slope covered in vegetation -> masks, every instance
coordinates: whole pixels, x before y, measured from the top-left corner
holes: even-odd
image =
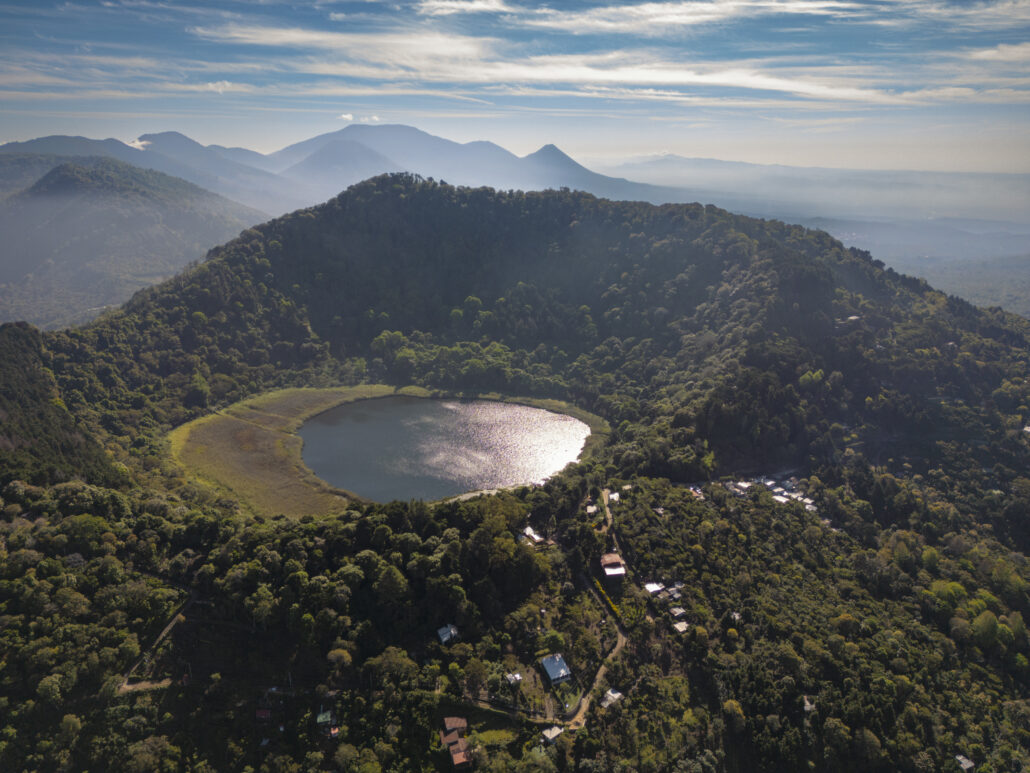
[[[451,765],[435,734],[442,716],[469,716],[477,765],[492,770],[952,770],[960,753],[983,769],[1018,770],[1028,759],[1028,568],[1027,321],[945,296],[820,233],[695,205],[653,207],[562,191],[530,194],[458,189],[406,175],[362,182],[327,204],[250,229],[200,265],[82,329],[48,334],[36,356],[53,373],[64,402],[134,474],[136,489],[34,488],[11,482],[5,490],[3,606],[11,655],[2,673],[11,707],[0,759],[34,769],[119,766],[125,769],[433,770]],[[364,382],[560,397],[606,418],[613,429],[607,449],[544,485],[465,503],[361,505],[330,518],[315,512],[296,521],[246,517],[170,463],[163,434],[187,420],[269,387]],[[99,658],[89,677],[114,686],[98,695],[74,685],[93,684],[42,636],[75,636],[75,626],[105,625],[135,634],[146,661],[134,668],[132,646]],[[595,690],[585,721],[544,749],[538,733]],[[548,691],[535,665],[553,651],[565,653],[575,684]],[[622,586],[600,586],[599,557],[617,547],[630,568]],[[790,496],[731,481],[755,475],[798,479]],[[191,605],[158,643],[156,621],[187,594]],[[137,581],[166,594],[139,612],[140,596],[122,587]],[[461,643],[443,647],[434,632],[447,622],[459,626]],[[539,548],[517,538],[529,524],[556,544]],[[679,596],[665,601],[643,588],[662,581]],[[606,519],[603,488],[623,495]],[[626,697],[606,707],[599,699],[610,685]],[[91,587],[86,606],[61,589]],[[116,690],[128,671],[145,688]],[[514,694],[504,676],[516,671],[525,678]],[[625,640],[596,683],[599,663]],[[325,711],[339,732],[321,735]],[[30,622],[49,615],[47,634]],[[123,573],[100,571],[116,559]]]
[[[25,320],[49,327],[92,320],[102,307],[123,303],[136,290],[164,279],[203,257],[207,250],[266,217],[262,214],[174,177],[110,159],[79,159],[63,162],[55,157],[50,169],[25,190],[0,202],[0,228],[6,236],[0,248],[0,320]],[[3,155],[5,174],[20,170],[13,162],[23,157]],[[36,168],[45,157],[27,157],[25,169]]]

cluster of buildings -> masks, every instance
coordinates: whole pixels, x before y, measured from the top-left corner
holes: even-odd
[[[467,719],[460,717],[444,717],[443,722],[443,728],[440,732],[441,745],[449,752],[453,768],[458,770],[471,768],[472,762],[470,751],[470,745],[466,738],[468,727]]]
[[[746,497],[754,486],[763,486],[771,492],[773,500],[780,504],[786,504],[793,501],[802,504],[807,511],[815,513],[817,509],[812,499],[806,496],[798,490],[798,478],[791,478],[784,481],[777,481],[768,477],[734,481],[724,484],[727,490],[740,497]]]
[[[682,593],[685,586],[683,582],[677,582],[667,587],[663,583],[657,582],[645,583],[644,588],[654,602],[661,602],[667,605],[667,612],[673,620],[672,627],[677,633],[684,634],[689,630],[690,624],[683,619],[686,615],[686,610],[678,604],[682,597]]]

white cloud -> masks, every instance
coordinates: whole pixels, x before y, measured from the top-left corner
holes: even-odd
[[[440,16],[464,13],[508,13],[518,10],[506,4],[503,0],[422,0],[417,7],[420,14],[434,16]]]
[[[1004,62],[1030,62],[1030,42],[1016,44],[1002,44],[989,49],[983,49],[970,52],[970,58],[980,60]]]
[[[227,91],[236,90],[233,83],[225,80],[214,82],[210,82],[204,85],[206,89],[222,94]]]
[[[349,122],[353,121],[353,114],[349,113],[344,113],[337,116],[342,120]]]
[[[415,30],[411,32],[369,33],[335,32],[301,28],[230,24],[218,27],[198,27],[191,30],[196,35],[205,39],[230,43],[308,50],[315,49],[347,54],[377,62],[395,61],[398,55],[407,60],[430,58],[456,59],[483,56],[490,45],[492,39],[444,33],[428,30]]]
[[[371,82],[413,93],[430,93],[436,84],[446,84],[451,97],[456,90],[474,94],[497,85],[530,85],[583,91],[603,87],[623,89],[626,100],[636,91],[643,100],[665,94],[670,102],[685,102],[697,96],[684,90],[704,90],[704,98],[734,99],[726,90],[739,90],[756,100],[788,97],[802,105],[814,101],[854,105],[895,105],[966,101],[998,101],[1002,92],[991,90],[990,83],[957,82],[955,72],[936,79],[912,80],[912,70],[901,74],[896,67],[869,67],[857,62],[830,62],[818,57],[800,60],[790,67],[775,58],[750,61],[714,61],[684,59],[679,52],[631,48],[579,54],[525,56],[516,45],[490,38],[430,31],[353,33],[247,25],[229,25],[195,29],[197,35],[220,42],[316,51],[292,58],[278,59],[279,66],[296,73]],[[844,3],[766,0],[771,7],[842,8]],[[701,5],[725,7],[730,0]],[[751,7],[760,0],[738,0]],[[344,89],[369,88],[351,83]],[[639,8],[668,4],[647,4]]]
[[[677,2],[653,2],[600,6],[572,11],[543,8],[521,14],[517,20],[525,26],[563,31],[572,34],[598,33],[617,34],[632,34],[649,37],[660,37],[688,27],[770,15],[802,15],[835,16],[863,15],[867,12],[862,5],[844,0],[682,0]]]
[[[911,26],[915,24],[932,24],[942,28],[953,28],[976,31],[1007,29],[1030,23],[1030,0],[982,0],[978,2],[949,2],[945,0],[889,0],[893,8],[885,7],[884,13],[871,21],[882,26]]]

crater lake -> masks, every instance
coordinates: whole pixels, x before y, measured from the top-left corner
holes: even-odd
[[[591,431],[587,424],[570,416],[524,405],[484,400],[431,399],[399,396],[346,403],[311,418],[300,429],[304,462],[317,476],[334,486],[374,501],[422,499],[433,501],[471,492],[541,482],[578,458]]]

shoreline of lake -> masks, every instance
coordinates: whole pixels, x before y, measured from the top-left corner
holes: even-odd
[[[589,458],[606,441],[611,429],[605,420],[578,407],[558,400],[487,393],[478,394],[435,392],[419,387],[369,384],[347,387],[298,387],[275,390],[251,397],[174,429],[168,434],[171,459],[196,483],[237,501],[243,510],[260,517],[318,517],[344,512],[354,502],[363,500],[353,492],[336,488],[317,477],[302,460],[302,442],[296,431],[306,421],[337,406],[360,400],[376,400],[400,394],[426,398],[479,399],[536,407],[574,417],[587,424],[591,431],[579,459]]]

